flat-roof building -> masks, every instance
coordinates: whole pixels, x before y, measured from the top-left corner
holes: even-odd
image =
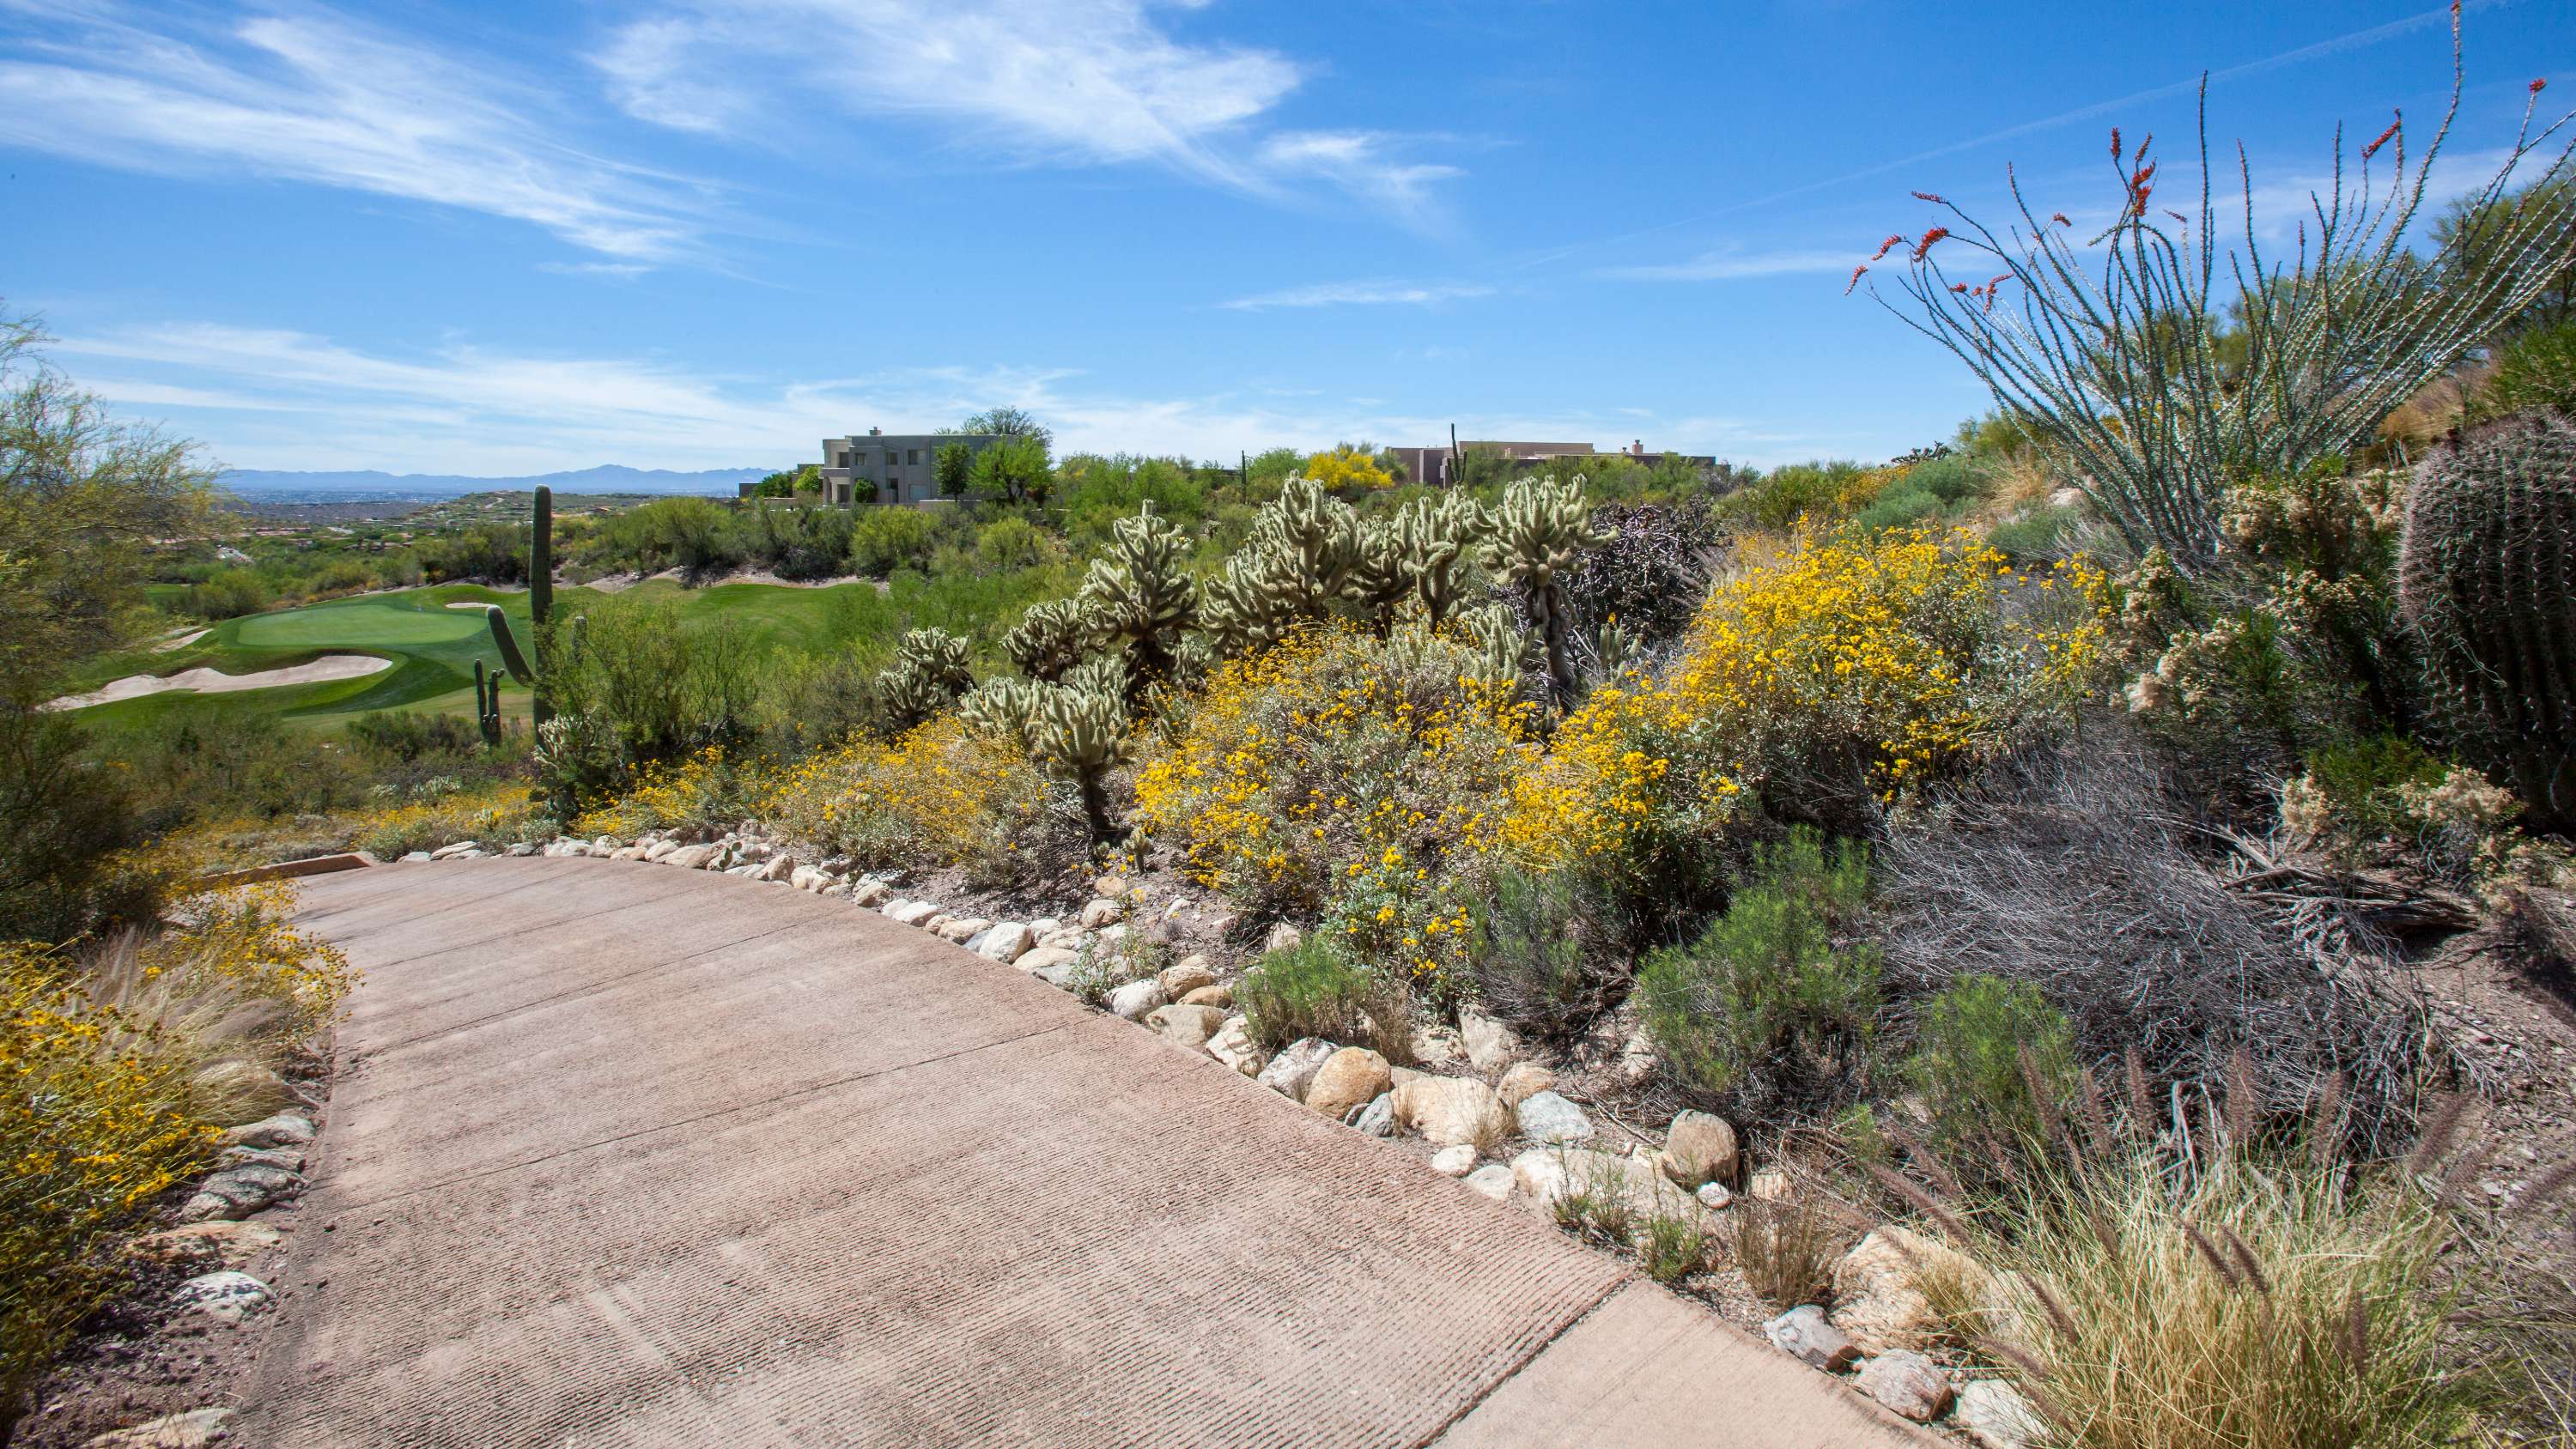
[[[927,504],[940,500],[935,463],[940,448],[962,443],[972,456],[1004,440],[999,434],[961,434],[887,435],[872,427],[865,435],[823,439],[823,501],[845,507],[861,504]]]

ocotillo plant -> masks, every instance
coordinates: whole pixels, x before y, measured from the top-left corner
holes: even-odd
[[[1568,621],[1562,578],[1580,550],[1606,542],[1610,535],[1591,526],[1583,476],[1578,475],[1559,484],[1533,478],[1511,483],[1495,516],[1494,535],[1485,547],[1486,563],[1521,599],[1528,618],[1540,635],[1546,654],[1552,700],[1561,707],[1571,702],[1576,683],[1566,649]]]
[[[2488,425],[2421,463],[2408,494],[2398,562],[2400,613],[2420,639],[2438,710],[2455,741],[2506,774],[2539,828],[2564,829],[2576,823],[2576,423],[2535,414]]]

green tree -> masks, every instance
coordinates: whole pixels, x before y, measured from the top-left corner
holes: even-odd
[[[939,446],[935,453],[935,477],[939,494],[944,497],[956,498],[965,496],[971,484],[974,467],[974,451],[964,442],[951,442]]]
[[[1009,439],[1034,441],[1042,451],[1052,451],[1053,433],[1024,410],[1008,404],[966,417],[955,433],[997,435]]]
[[[2561,234],[2576,232],[2576,179],[2561,176],[2482,203],[2476,194],[2455,199],[2434,225],[2433,239],[2449,284],[2472,290],[2497,287],[2497,279],[2523,263],[2510,243],[2535,231],[2527,222],[2536,217],[2543,223],[2536,230]],[[2576,254],[2561,252],[2536,295],[2522,310],[2506,319],[2496,334],[2499,341],[2576,322]]]
[[[983,450],[974,460],[971,491],[980,496],[997,501],[1043,505],[1052,491],[1053,473],[1043,435],[1008,436]]]

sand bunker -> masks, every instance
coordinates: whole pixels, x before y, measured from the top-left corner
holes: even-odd
[[[120,679],[92,692],[56,698],[43,707],[52,710],[72,710],[165,692],[224,693],[359,678],[392,668],[393,660],[373,655],[333,654],[300,665],[240,675],[227,674],[204,666],[165,676],[137,675]]]
[[[181,631],[165,638],[153,646],[155,652],[173,652],[195,642],[211,632],[211,628],[200,628],[192,631]]]

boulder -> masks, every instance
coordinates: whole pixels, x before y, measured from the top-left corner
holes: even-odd
[[[1112,1014],[1131,1021],[1138,1021],[1166,1002],[1159,983],[1149,978],[1127,983],[1115,989],[1109,996],[1108,1006]]]
[[[1181,998],[1184,1004],[1203,1005],[1212,1005],[1230,1009],[1233,1005],[1231,988],[1222,984],[1212,984],[1196,988],[1184,994]]]
[[[1153,1010],[1146,1015],[1144,1023],[1173,1044],[1191,1049],[1199,1049],[1224,1026],[1226,1018],[1224,1011],[1209,1006],[1167,1005]]]
[[[217,1166],[223,1168],[252,1164],[277,1168],[290,1172],[301,1173],[306,1165],[306,1155],[302,1149],[294,1147],[264,1148],[232,1147],[223,1149],[218,1155]]]
[[[1980,1449],[2029,1449],[2047,1435],[2047,1422],[2016,1387],[2001,1379],[1977,1379],[1961,1384],[1956,1391],[1953,1421]]]
[[[1249,1035],[1246,1018],[1241,1015],[1230,1015],[1221,1025],[1218,1031],[1203,1044],[1210,1054],[1246,1077],[1255,1076],[1267,1062],[1267,1056]]]
[[[1067,953],[1065,959],[1031,969],[1031,974],[1053,986],[1068,990],[1075,989],[1089,969],[1078,954]]]
[[[1345,1047],[1331,1054],[1315,1072],[1302,1098],[1308,1106],[1338,1121],[1391,1089],[1391,1072],[1386,1059],[1375,1051],[1358,1047]]]
[[[1265,953],[1289,950],[1303,943],[1303,932],[1296,926],[1285,921],[1272,926],[1264,938],[1263,949]]]
[[[162,1230],[136,1238],[126,1245],[127,1254],[150,1261],[174,1263],[209,1262],[225,1268],[241,1268],[260,1253],[277,1247],[283,1243],[283,1235],[277,1228],[262,1223],[216,1220]]]
[[[1524,1055],[1524,1048],[1512,1029],[1500,1021],[1472,1008],[1465,1008],[1460,1011],[1458,1031],[1467,1059],[1478,1071],[1490,1074],[1503,1070]]]
[[[660,863],[684,869],[703,869],[716,860],[722,847],[710,844],[703,844],[682,847],[660,858]]]
[[[83,1449],[201,1449],[229,1439],[226,1423],[234,1411],[227,1407],[209,1407],[168,1415],[88,1438]]]
[[[1864,1361],[1856,1377],[1856,1386],[1890,1411],[1917,1423],[1931,1421],[1948,1407],[1954,1395],[1947,1375],[1931,1359],[1911,1350],[1896,1349]]]
[[[1382,1094],[1367,1104],[1355,1110],[1345,1119],[1346,1123],[1365,1135],[1382,1138],[1391,1138],[1396,1134],[1391,1094]]]
[[[1561,1154],[1546,1148],[1533,1148],[1516,1155],[1509,1165],[1515,1184],[1525,1197],[1542,1206],[1552,1205],[1565,1192],[1571,1177]]]
[[[430,853],[431,859],[443,861],[474,853],[480,850],[479,842],[472,840],[462,840],[437,848]]]
[[[1788,1174],[1781,1169],[1762,1169],[1752,1173],[1748,1183],[1748,1191],[1755,1200],[1767,1202],[1786,1202],[1794,1196],[1793,1184]]]
[[[1498,1162],[1475,1169],[1463,1179],[1467,1186],[1498,1202],[1507,1200],[1515,1185],[1515,1176],[1511,1168]]]
[[[1032,974],[1042,974],[1050,968],[1075,963],[1078,959],[1079,952],[1056,947],[1035,946],[1015,958],[1012,964]]]
[[[1497,1085],[1498,1094],[1507,1106],[1515,1108],[1530,1096],[1552,1089],[1555,1083],[1554,1073],[1547,1068],[1532,1062],[1522,1061],[1512,1065],[1504,1072]]]
[[[1900,1225],[1886,1223],[1870,1232],[1836,1264],[1833,1273],[1835,1323],[1867,1353],[1878,1354],[1924,1346],[1944,1328],[1918,1284],[1927,1276],[1944,1275],[1973,1292],[1989,1280],[1983,1268],[1949,1246]]]
[[[403,854],[399,859],[399,863],[430,863],[434,858],[431,852],[423,850],[416,850]]]
[[[955,944],[965,945],[996,924],[988,919],[979,917],[953,917],[935,929],[935,934]]]
[[[969,942],[970,948],[987,959],[1006,964],[1013,964],[1034,946],[1034,936],[1027,924],[1004,922],[994,926]]]
[[[913,900],[893,900],[881,907],[881,913],[900,924],[911,926],[918,926],[940,912],[935,903]]]
[[[765,882],[792,882],[794,876],[802,868],[793,856],[784,853],[770,855],[753,873],[753,878]]]
[[[1529,1148],[1513,1158],[1514,1175],[1524,1194],[1540,1207],[1550,1207],[1569,1190],[1580,1188],[1590,1192],[1616,1192],[1624,1196],[1634,1214],[1641,1219],[1655,1215],[1687,1217],[1709,1226],[1702,1208],[1663,1179],[1650,1160],[1597,1149],[1549,1146]]]
[[[827,873],[810,866],[794,866],[788,874],[789,883],[796,889],[809,892],[820,893],[832,884],[832,879]]]
[[[1305,1038],[1291,1043],[1261,1068],[1256,1078],[1260,1083],[1297,1101],[1303,1101],[1309,1087],[1322,1066],[1338,1050],[1335,1044],[1319,1038]]]
[[[1417,1028],[1412,1034],[1410,1043],[1412,1056],[1419,1067],[1432,1072],[1457,1069],[1466,1065],[1466,1054],[1463,1042],[1455,1028],[1434,1024]]]
[[[1440,1146],[1498,1144],[1511,1134],[1512,1115],[1490,1086],[1480,1080],[1423,1075],[1393,1088],[1393,1112],[1398,1123]]]
[[[1701,1185],[1694,1191],[1694,1196],[1704,1207],[1714,1211],[1726,1209],[1733,1204],[1734,1194],[1724,1183],[1708,1182]]]
[[[241,1219],[276,1202],[299,1195],[305,1185],[299,1174],[264,1165],[247,1165],[221,1170],[205,1180],[179,1213],[181,1223]]]
[[[1665,1149],[1664,1170],[1681,1187],[1693,1189],[1710,1181],[1734,1182],[1739,1160],[1739,1145],[1733,1128],[1721,1118],[1705,1112],[1685,1110],[1676,1115],[1670,1126]]]
[[[935,912],[916,924],[917,928],[936,936],[956,918],[952,915],[944,912]]]
[[[171,1295],[172,1301],[184,1308],[193,1309],[223,1324],[239,1324],[272,1298],[268,1285],[245,1273],[227,1269],[205,1274],[186,1280]]]
[[[1476,1169],[1480,1158],[1477,1149],[1470,1145],[1459,1145],[1441,1149],[1432,1156],[1431,1165],[1433,1172],[1451,1178],[1463,1178]]]
[[[1035,919],[1028,923],[1034,937],[1042,938],[1061,929],[1063,924],[1061,920],[1055,917],[1049,916]]]
[[[307,1116],[294,1112],[281,1112],[256,1121],[227,1129],[218,1141],[222,1147],[266,1148],[309,1145],[315,1138],[315,1128]]]
[[[1822,1307],[1801,1305],[1761,1325],[1773,1345],[1815,1368],[1833,1373],[1846,1368],[1860,1355],[1849,1339],[1828,1319]]]
[[[1654,1076],[1662,1067],[1662,1057],[1649,1036],[1641,1029],[1630,1034],[1622,1043],[1618,1060],[1614,1069],[1619,1080],[1630,1085],[1641,1085]]]
[[[1097,878],[1091,883],[1095,898],[1115,901],[1121,899],[1128,893],[1129,885],[1123,878],[1112,875]]]
[[[1574,1102],[1551,1090],[1535,1093],[1524,1099],[1513,1109],[1521,1135],[1543,1143],[1562,1144],[1589,1141],[1595,1134],[1595,1127],[1585,1112]]]
[[[602,855],[612,854],[624,847],[617,837],[603,833],[590,843],[593,854]]]
[[[1202,956],[1193,955],[1163,970],[1158,978],[1168,996],[1176,1001],[1184,999],[1192,992],[1214,985],[1217,978]]]
[[[883,904],[891,895],[891,889],[882,880],[862,879],[848,884],[848,897],[860,906],[874,907]]]
[[[1118,901],[1106,899],[1095,899],[1085,904],[1079,916],[1079,924],[1086,929],[1098,929],[1117,923],[1123,918],[1124,908]]]

